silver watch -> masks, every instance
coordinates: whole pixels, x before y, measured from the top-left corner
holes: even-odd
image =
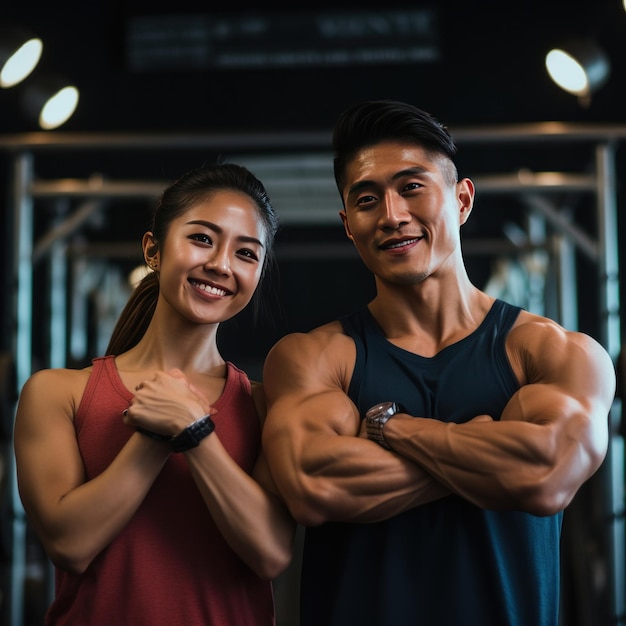
[[[386,449],[391,450],[390,446],[386,442],[383,435],[383,428],[386,423],[393,415],[397,413],[399,409],[395,402],[388,401],[376,404],[367,411],[365,417],[367,434],[369,439],[377,443]]]

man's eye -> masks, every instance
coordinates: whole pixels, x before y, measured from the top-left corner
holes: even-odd
[[[422,184],[417,182],[411,182],[406,185],[404,189],[407,191],[410,191],[418,189],[422,187]]]
[[[363,196],[358,198],[356,204],[359,205],[366,205],[371,203],[375,201],[375,197],[370,195],[366,196]]]

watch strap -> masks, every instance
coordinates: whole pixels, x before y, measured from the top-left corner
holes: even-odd
[[[139,432],[149,437],[158,441],[166,442],[170,441],[172,437],[168,435],[163,435],[159,433],[154,432],[138,426],[135,429]]]
[[[210,415],[206,415],[191,423],[180,433],[169,440],[170,446],[173,452],[184,452],[198,446],[201,440],[212,433],[215,429],[215,425]]]

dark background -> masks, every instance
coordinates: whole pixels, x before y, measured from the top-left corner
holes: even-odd
[[[361,13],[426,8],[435,10],[438,22],[435,36],[441,52],[438,61],[402,66],[385,65],[354,67],[301,67],[286,69],[220,71],[206,70],[134,72],[128,67],[129,57],[126,45],[129,25],[134,18],[155,15],[241,16],[248,13],[279,17],[286,12],[275,3],[237,3],[232,9],[225,3],[178,1],[164,8],[155,8],[160,2],[66,1],[35,6],[31,2],[5,2],[1,22],[20,22],[44,38],[44,59],[50,70],[64,72],[82,89],[80,108],[64,129],[75,131],[134,131],[238,129],[330,129],[339,111],[356,99],[384,97],[406,99],[430,111],[451,127],[536,121],[624,122],[624,102],[626,15],[619,0],[528,1],[523,3],[442,1],[436,2],[299,2],[290,14],[348,13],[357,16]],[[612,58],[612,78],[594,98],[591,106],[583,110],[573,98],[553,85],[543,67],[543,59],[550,46],[572,36],[594,36]],[[34,130],[3,96],[0,132],[17,132]]]
[[[162,8],[151,2],[80,2],[72,0],[37,7],[28,2],[6,6],[0,24],[17,23],[29,28],[44,39],[44,56],[35,74],[62,73],[81,89],[78,111],[57,133],[190,133],[318,132],[328,139],[337,114],[354,101],[369,98],[394,98],[406,100],[432,113],[451,129],[486,128],[550,121],[604,125],[625,123],[626,45],[626,14],[620,0],[500,2],[430,2],[360,3],[302,2],[288,13],[276,3],[237,3],[235,8],[222,4],[181,0]],[[251,15],[273,20],[322,15],[358,17],[413,10],[432,11],[433,28],[428,32],[437,57],[417,63],[298,64],[284,67],[259,67],[227,70],[189,60],[171,64],[172,55],[139,70],[134,61],[131,35],[138,20],[195,17],[197,21],[238,20]],[[310,328],[369,296],[372,290],[365,274],[350,283],[361,290],[346,289],[343,272],[338,281],[332,259],[319,258],[314,262],[295,262],[282,267],[279,326],[254,348],[261,354],[282,331]],[[170,181],[185,170],[222,155],[195,151],[187,155],[165,150],[155,152],[75,153],[51,156],[38,164],[38,176],[67,176],[80,165],[87,175],[93,159],[108,175],[155,176]],[[543,67],[546,50],[570,37],[594,37],[611,59],[611,77],[586,107],[554,84]],[[478,171],[512,171],[528,162],[537,169],[586,169],[590,151],[568,146],[536,145],[480,149],[461,146],[458,159],[461,175],[473,175]],[[464,234],[466,238],[501,234],[502,222],[521,210],[514,200],[487,199],[478,188],[477,206]],[[138,241],[148,222],[148,207],[121,206],[123,219],[112,213],[92,227],[93,238]],[[0,92],[0,138],[38,130],[19,102],[20,87]],[[332,226],[300,229],[285,225],[277,242],[304,243],[322,246],[344,240],[338,219]],[[486,258],[470,260],[470,275],[481,287],[492,269]],[[596,335],[596,306],[586,298],[581,308],[582,328]],[[618,194],[623,194],[623,151],[618,151]],[[299,289],[323,275],[327,276],[322,289]],[[8,210],[2,211],[7,235],[12,229]],[[11,180],[6,158],[2,163],[2,180]],[[11,236],[4,250],[6,264],[10,266]],[[51,224],[42,219],[35,227],[44,234]],[[575,200],[584,222],[591,212]],[[346,261],[351,272],[360,272],[360,264]],[[250,350],[248,345],[231,353],[237,357]],[[256,44],[271,50],[276,40]],[[299,36],[315,38],[308,30]],[[375,47],[377,39],[372,35],[368,41]],[[295,274],[301,279],[294,284],[290,277]]]

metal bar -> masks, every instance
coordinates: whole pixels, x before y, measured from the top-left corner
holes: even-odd
[[[15,158],[13,195],[16,250],[14,263],[17,276],[17,290],[14,314],[16,331],[15,344],[16,382],[20,390],[32,372],[32,265],[33,217],[33,199],[29,192],[33,177],[33,154],[21,151]],[[9,611],[12,624],[21,625],[23,620],[24,588],[26,565],[26,520],[18,490],[15,472],[15,461],[11,454],[10,467],[12,495],[11,499],[12,517],[12,553],[10,603]]]
[[[169,183],[165,181],[160,182],[142,181],[125,181],[65,179],[50,181],[39,180],[33,183],[32,193],[35,198],[74,197],[109,198],[120,197],[158,197]],[[594,193],[597,187],[595,176],[568,174],[553,172],[523,173],[471,177],[480,193],[493,193],[530,192],[535,191],[544,193],[569,191]],[[307,188],[315,191],[316,197],[325,192],[335,203],[340,201],[332,175],[325,177],[319,176],[302,178],[294,180],[287,177],[294,174],[289,170],[272,169],[263,175],[265,185],[277,192],[288,193],[295,197],[301,195]],[[261,175],[258,167],[254,173]]]
[[[101,181],[95,184],[92,180],[64,179],[66,180],[46,181],[39,180],[32,185],[32,193],[35,198],[78,197],[85,198],[109,198],[124,197],[128,198],[139,197],[154,198],[158,197],[169,183],[163,182],[135,181]]]
[[[598,207],[597,216],[598,232],[601,254],[598,265],[601,311],[601,340],[615,362],[620,355],[619,284],[616,184],[615,175],[615,147],[611,142],[596,146],[597,191]],[[615,401],[610,415],[611,437],[603,470],[604,484],[605,515],[611,525],[606,539],[609,547],[607,551],[611,585],[610,592],[612,616],[616,623],[622,623],[626,616],[626,571],[626,541],[623,493],[624,469],[624,440],[620,434],[621,402]]]
[[[183,133],[142,134],[138,133],[102,133],[40,132],[4,135],[0,140],[0,149],[21,151],[28,147],[31,151],[72,150],[134,149],[139,150],[158,148],[179,149],[247,149],[258,148],[266,151],[285,147],[308,148],[330,148],[332,134],[330,130],[309,132]],[[453,129],[456,144],[531,143],[563,142],[568,143],[586,141],[595,142],[626,139],[626,126],[609,124],[594,125],[552,122],[466,128],[460,127]]]
[[[599,245],[582,230],[576,227],[568,216],[559,211],[545,198],[535,194],[523,196],[527,206],[541,213],[551,226],[569,237],[590,260],[597,261],[599,257]]]
[[[615,146],[612,142],[596,146],[598,214],[598,236],[601,255],[598,269],[602,308],[601,312],[604,332],[603,342],[606,348],[613,359],[617,359],[621,349],[620,330],[619,260],[619,252],[617,216],[617,188],[615,170]]]
[[[76,231],[102,206],[101,202],[92,201],[83,203],[78,209],[63,221],[58,223],[50,230],[36,243],[33,253],[33,262],[37,261],[43,256],[47,254],[48,250],[53,250],[55,244],[65,239],[71,234]]]

